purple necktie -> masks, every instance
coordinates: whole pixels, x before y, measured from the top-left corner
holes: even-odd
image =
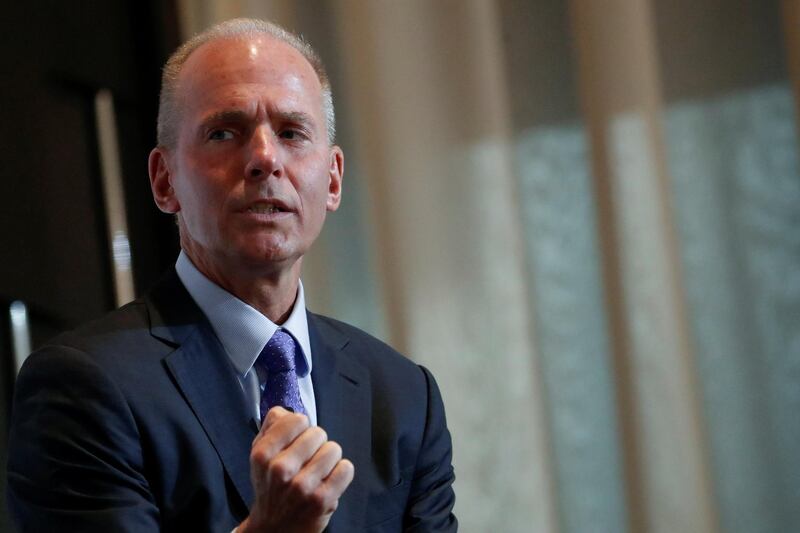
[[[261,420],[263,420],[270,408],[278,405],[301,414],[307,414],[300,396],[295,366],[295,360],[296,344],[294,338],[284,330],[278,328],[262,351],[254,364],[260,384],[263,388],[260,402]]]

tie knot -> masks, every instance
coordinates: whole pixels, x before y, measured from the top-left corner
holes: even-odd
[[[262,351],[254,365],[263,389],[260,402],[260,411],[262,420],[270,408],[279,405],[297,413],[306,414],[299,390],[298,380],[295,370],[295,360],[296,344],[294,338],[286,331],[278,329],[270,339]]]
[[[270,373],[294,371],[295,367],[295,342],[292,336],[282,329],[278,329],[270,339],[259,356],[258,361]]]

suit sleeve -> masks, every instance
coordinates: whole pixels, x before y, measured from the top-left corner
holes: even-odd
[[[438,532],[457,532],[458,524],[452,510],[456,499],[452,486],[455,477],[452,465],[452,446],[450,434],[447,428],[443,402],[437,385],[431,373],[425,367],[420,367],[426,379],[428,401],[426,415],[426,421],[422,443],[417,461],[404,522],[404,532],[409,533]]]
[[[138,430],[134,418],[122,393],[112,380],[83,352],[66,346],[49,346],[32,355],[23,367],[16,384],[9,440],[8,487],[8,504],[20,532],[34,531],[93,532],[159,532],[159,514],[143,472],[143,457]]]

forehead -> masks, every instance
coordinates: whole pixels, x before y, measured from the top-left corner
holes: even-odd
[[[299,51],[286,43],[267,35],[260,34],[216,39],[199,46],[187,59],[178,77],[178,90],[180,97],[188,108],[199,112],[198,107],[210,105],[238,105],[248,100],[265,100],[267,104],[294,107],[312,108],[303,111],[314,113],[321,112],[322,90],[319,79],[311,65]]]

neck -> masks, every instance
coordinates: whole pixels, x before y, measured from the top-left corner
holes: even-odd
[[[276,324],[283,324],[291,313],[297,295],[302,259],[295,260],[291,265],[250,267],[241,265],[229,265],[207,260],[185,248],[184,251],[198,270],[210,280],[260,312]]]

